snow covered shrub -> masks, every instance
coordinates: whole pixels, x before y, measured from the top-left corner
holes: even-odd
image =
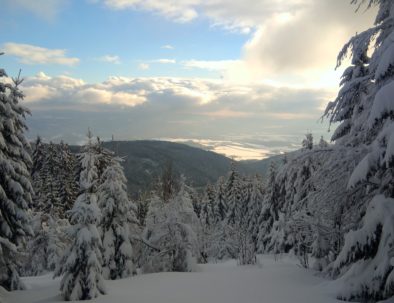
[[[65,231],[69,224],[68,220],[59,220],[55,221],[50,215],[44,215],[39,213],[34,216],[33,222],[34,230],[34,236],[29,240],[26,253],[28,256],[26,264],[24,266],[24,275],[40,275],[49,272],[54,271],[64,250],[67,245],[69,240],[66,238]]]
[[[145,259],[143,267],[143,272],[178,271],[184,272],[187,271],[193,271],[195,267],[196,259],[199,255],[196,230],[198,225],[198,219],[194,211],[191,199],[185,189],[184,183],[182,182],[178,193],[168,198],[168,202],[165,202],[156,195],[152,196],[146,220],[146,227],[144,231],[143,236],[147,242],[151,244],[151,247],[145,246]]]

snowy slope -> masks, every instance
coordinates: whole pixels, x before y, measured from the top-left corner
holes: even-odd
[[[98,298],[89,302],[144,303],[242,303],[327,303],[338,302],[335,298],[334,291],[330,290],[330,283],[297,266],[295,261],[286,257],[276,262],[272,256],[261,256],[260,266],[236,266],[235,260],[217,264],[199,265],[199,272],[189,273],[159,273],[142,275],[116,281],[106,281],[109,294]],[[5,303],[49,303],[62,301],[59,295],[59,279],[52,280],[51,275],[27,278],[23,279],[29,289],[25,291],[18,291],[6,294]]]

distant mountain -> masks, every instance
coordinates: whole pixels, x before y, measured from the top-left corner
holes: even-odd
[[[137,140],[139,141],[123,141],[103,142],[104,147],[114,151],[120,156],[125,159],[124,166],[125,174],[128,181],[128,189],[131,194],[136,193],[140,190],[146,190],[150,188],[154,181],[161,173],[166,164],[171,160],[174,170],[179,174],[183,174],[187,179],[191,185],[197,188],[201,188],[210,183],[216,182],[219,177],[227,174],[231,166],[231,159],[219,154],[199,148],[184,144],[165,141]],[[273,160],[278,160],[276,156],[271,158],[257,161],[238,161],[238,167],[239,171],[245,174],[254,174],[258,173],[264,176],[268,169],[269,163]],[[73,151],[78,151],[79,147],[73,147]]]

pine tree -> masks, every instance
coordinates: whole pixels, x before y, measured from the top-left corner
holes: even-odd
[[[69,146],[62,141],[58,146],[59,160],[59,170],[57,175],[59,190],[59,202],[62,208],[60,213],[60,217],[63,218],[65,217],[67,212],[72,208],[73,204],[77,197],[78,191],[78,183],[75,176],[77,168],[77,160],[74,154],[71,153]]]
[[[13,84],[1,82],[0,85],[0,223],[0,285],[8,290],[22,289],[23,285],[19,278],[17,270],[18,265],[17,263],[19,252],[19,247],[25,242],[25,236],[33,234],[29,223],[28,207],[32,204],[33,189],[31,185],[29,169],[32,163],[29,153],[30,146],[24,135],[26,128],[25,117],[30,111],[20,104],[23,98],[23,94],[19,89],[22,80],[18,78],[13,80]],[[0,68],[0,79],[7,76],[4,70]]]
[[[97,201],[96,194],[98,182],[98,170],[96,164],[96,155],[91,139],[91,134],[89,130],[88,135],[89,141],[80,157],[82,171],[81,172],[80,181],[81,193],[78,197],[73,207],[69,212],[71,226],[69,232],[70,237],[73,241],[64,254],[55,272],[55,276],[63,275],[60,288],[63,296],[65,300],[86,300],[95,298],[100,294],[105,294],[105,288],[102,275],[102,270],[101,241],[97,226],[100,216],[100,210],[97,205]]]
[[[263,203],[264,195],[263,183],[259,175],[255,175],[251,181],[250,189],[250,193],[248,196],[247,212],[248,212],[246,216],[247,232],[256,250],[257,250],[258,237],[259,227],[259,215],[260,215]]]
[[[127,193],[126,180],[120,162],[123,160],[119,158],[113,158],[112,162],[103,173],[101,183],[98,189],[98,204],[102,213],[102,218],[100,224],[100,233],[102,237],[103,249],[103,274],[104,278],[113,280],[130,276],[133,272],[133,250],[129,233],[129,223],[138,223],[133,211],[130,206],[132,202],[128,198]]]
[[[327,148],[329,146],[328,142],[324,140],[323,136],[321,136],[318,146],[320,147],[318,148]]]
[[[348,134],[341,142],[358,148],[364,144],[368,146],[368,153],[359,163],[353,172],[348,183],[349,189],[367,188],[367,195],[370,199],[367,205],[364,217],[354,230],[350,231],[345,237],[344,245],[339,255],[330,269],[332,274],[336,277],[340,276],[342,281],[346,282],[346,287],[340,292],[339,297],[343,299],[352,300],[374,301],[381,300],[394,296],[394,283],[393,256],[394,239],[393,235],[394,193],[394,105],[392,97],[394,93],[394,76],[393,72],[394,62],[394,38],[394,1],[380,0],[359,1],[355,0],[352,2],[361,5],[366,2],[369,7],[376,4],[378,9],[374,27],[354,36],[344,47],[339,56],[340,61],[349,51],[352,58],[352,65],[351,69],[356,70],[357,62],[361,62],[368,67],[360,67],[358,73],[363,75],[360,87],[356,87],[351,95],[352,107],[343,102],[337,102],[333,117],[337,117],[337,112],[344,112],[348,109],[352,109],[346,117],[339,116],[338,120],[343,122],[350,121]],[[371,57],[368,57],[368,49],[375,40],[375,48]]]
[[[66,246],[67,242],[64,236],[63,228],[67,227],[65,220],[59,221],[55,221],[51,216],[40,213],[36,213],[33,220],[35,228],[35,236],[29,240],[27,247],[27,254],[28,252],[27,264],[25,264],[25,273],[29,275],[40,275],[49,272],[54,271],[63,252]]]
[[[199,233],[199,239],[200,253],[201,253],[199,261],[204,263],[208,262],[209,257],[212,257],[212,242],[214,241],[213,236],[214,231],[218,224],[218,218],[216,218],[214,213],[216,193],[212,185],[208,184],[205,189],[202,199],[200,203],[201,207],[200,215],[201,229]]]
[[[178,271],[182,272],[194,270],[196,259],[199,255],[197,240],[198,219],[194,211],[190,196],[185,189],[184,181],[178,182],[167,179],[169,175],[173,176],[172,172],[171,174],[163,174],[164,179],[171,182],[166,184],[179,184],[179,190],[168,196],[169,191],[167,186],[159,186],[160,189],[166,191],[166,194],[161,193],[157,193],[152,196],[146,221],[146,226],[143,235],[146,242],[151,243],[151,247],[145,247],[144,257],[143,272]],[[166,200],[162,199],[166,196]]]
[[[302,149],[309,150],[313,149],[313,135],[311,133],[307,133],[305,136],[305,138],[302,142],[302,146],[304,148]]]
[[[269,251],[268,244],[270,242],[269,235],[273,226],[274,222],[279,219],[278,211],[279,213],[278,196],[278,187],[276,183],[277,169],[276,163],[273,160],[270,164],[269,170],[265,187],[266,191],[262,203],[262,207],[260,212],[258,221],[259,229],[257,243],[257,252],[265,252]]]
[[[217,182],[215,188],[215,200],[213,210],[213,215],[217,223],[218,221],[222,222],[226,217],[228,209],[227,200],[226,202],[225,183],[225,179],[222,177],[220,177]]]
[[[243,211],[243,207],[246,201],[246,196],[245,198],[246,192],[244,186],[243,180],[238,172],[235,168],[234,161],[233,163],[225,185],[225,200],[227,205],[227,209],[226,220],[228,224],[232,224],[236,225],[240,220]]]

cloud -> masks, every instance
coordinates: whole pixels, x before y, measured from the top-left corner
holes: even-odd
[[[299,82],[316,82],[316,76],[321,78],[321,82],[327,81],[327,74],[334,69],[337,53],[345,42],[354,34],[372,24],[373,18],[373,12],[369,11],[365,13],[354,14],[355,7],[342,0],[322,0],[320,1],[312,1],[306,5],[301,6],[292,12],[271,15],[265,22],[257,25],[255,32],[249,41],[244,45],[243,54],[243,59],[251,77],[274,77],[280,75],[288,78],[297,77]],[[333,79],[337,83],[339,77],[338,73]]]
[[[119,10],[124,9],[131,9],[151,11],[165,16],[175,21],[183,23],[188,22],[196,18],[198,14],[194,7],[188,4],[194,1],[190,0],[183,1],[172,1],[150,0],[104,0],[105,5],[113,9]]]
[[[217,140],[225,138],[233,142],[239,142],[245,139],[248,144],[263,144],[261,140],[256,142],[252,139],[264,135],[264,141],[270,152],[294,148],[293,144],[299,143],[307,130],[313,130],[316,135],[322,134],[328,126],[316,123],[322,113],[322,104],[326,103],[331,92],[323,90],[303,89],[270,86],[265,84],[253,84],[235,85],[225,81],[181,78],[144,78],[110,77],[106,81],[97,83],[87,83],[82,80],[66,76],[51,77],[41,73],[34,77],[27,78],[23,83],[22,89],[26,96],[25,104],[34,112],[28,123],[32,134],[40,133],[45,137],[51,137],[56,134],[64,132],[64,140],[72,140],[72,133],[83,133],[89,125],[99,134],[109,139],[113,133],[119,139],[140,139],[169,137],[176,138],[213,138]],[[273,137],[268,141],[267,136]]]
[[[37,17],[45,19],[49,21],[53,20],[59,13],[66,4],[66,0],[33,0],[35,1],[29,0],[3,0],[2,5],[2,9],[6,8],[14,10],[19,10],[21,9],[27,12],[31,13]]]
[[[140,63],[138,66],[139,69],[142,70],[148,70],[150,68],[149,64],[144,63]]]
[[[355,13],[356,6],[345,0],[290,0],[286,1],[280,0],[213,0],[209,1],[201,0],[173,0],[169,1],[153,0],[103,0],[106,5],[114,9],[129,9],[150,11],[176,21],[190,22],[197,18],[208,19],[213,27],[218,27],[247,34],[249,38],[243,47],[241,57],[234,62],[218,61],[190,60],[183,63],[189,67],[219,71],[224,78],[235,82],[268,81],[278,82],[282,85],[297,85],[321,87],[335,87],[342,71],[334,72],[337,53],[345,42],[354,34],[368,27],[373,21],[375,9]]]
[[[169,44],[168,44],[161,46],[161,49],[166,49],[171,50],[175,49],[175,47]]]
[[[41,72],[35,77],[26,78],[23,84],[23,90],[26,96],[25,101],[33,107],[54,109],[57,108],[79,109],[84,110],[90,105],[111,105],[132,107],[144,103],[146,100],[143,91],[126,91],[110,89],[117,86],[108,82],[94,85],[85,83],[83,80],[64,76],[50,77]]]
[[[21,63],[28,64],[55,64],[72,66],[78,64],[80,60],[74,57],[66,57],[66,50],[62,49],[49,49],[37,46],[26,44],[13,43],[8,43],[2,45],[3,50],[6,54],[14,56],[18,58]]]
[[[247,33],[258,24],[262,22],[268,16],[286,11],[290,11],[305,4],[309,0],[298,0],[284,1],[278,0],[274,1],[270,0],[262,0],[258,1],[252,0],[235,0],[231,1],[225,0],[213,0],[209,1],[201,0],[173,0],[169,1],[153,0],[103,0],[104,4],[113,9],[129,9],[151,11],[172,20],[180,22],[189,22],[200,16],[208,17],[214,26],[221,26],[230,29],[237,29]]]
[[[155,59],[157,60],[152,60],[151,62],[163,64],[176,64],[176,60],[174,59]]]
[[[96,59],[99,61],[115,64],[120,64],[121,62],[120,57],[116,55],[105,55]]]

